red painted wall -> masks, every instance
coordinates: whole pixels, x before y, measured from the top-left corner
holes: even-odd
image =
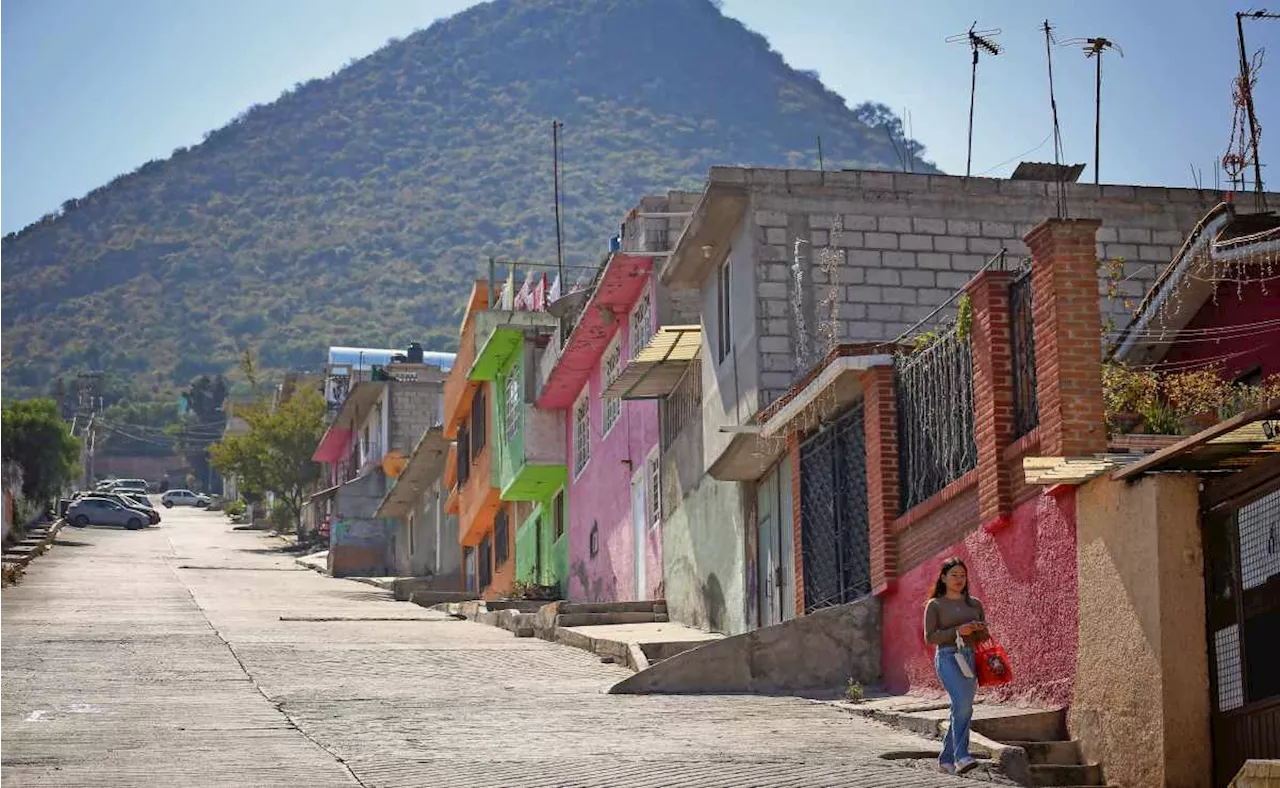
[[[1232,338],[1196,340],[1183,336],[1177,337],[1178,343],[1171,346],[1163,362],[1181,366],[1189,362],[1220,360],[1224,377],[1232,379],[1261,365],[1264,377],[1280,373],[1280,327],[1274,327]],[[1265,294],[1261,284],[1254,282],[1239,286],[1231,281],[1218,284],[1216,298],[1206,302],[1188,325],[1186,329],[1201,329],[1252,324],[1280,318],[1280,286],[1273,282]]]
[[[993,635],[1007,650],[1016,679],[1008,685],[981,691],[991,698],[1066,706],[1072,695],[1078,640],[1075,499],[1070,491],[1057,498],[1043,493],[1015,508],[1010,524],[992,535],[980,529],[901,575],[892,589],[883,595],[882,671],[886,685],[892,692],[941,693],[934,669],[932,648],[926,646],[923,635],[923,609],[943,559],[958,554],[969,567],[971,592],[982,600]]]

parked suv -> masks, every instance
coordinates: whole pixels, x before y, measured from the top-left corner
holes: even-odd
[[[182,489],[168,491],[161,496],[161,503],[167,508],[171,508],[174,506],[190,506],[203,507],[208,505],[210,500],[207,496],[197,494],[191,491]]]
[[[137,530],[144,526],[147,515],[139,510],[128,508],[114,501],[99,497],[86,497],[75,501],[68,507],[67,518],[70,523],[78,527],[85,527],[90,524],[109,525],[121,525],[130,530]]]
[[[142,479],[120,479],[112,483],[109,489],[113,492],[134,491],[145,494],[148,490],[148,486],[146,481]]]

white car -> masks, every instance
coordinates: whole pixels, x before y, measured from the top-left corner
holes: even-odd
[[[177,490],[170,490],[164,493],[161,497],[161,504],[167,508],[171,508],[175,506],[188,506],[203,507],[209,505],[210,499],[206,496],[197,494],[191,491],[183,489]]]

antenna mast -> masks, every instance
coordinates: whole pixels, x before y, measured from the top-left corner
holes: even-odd
[[[976,20],[966,33],[950,36],[945,40],[949,43],[967,43],[972,51],[971,98],[970,102],[968,128],[968,149],[966,167],[966,177],[970,177],[971,171],[974,109],[976,93],[976,76],[980,53],[984,51],[993,56],[999,55],[1003,49],[991,39],[1002,33],[1000,29],[976,31]]]
[[[1052,123],[1052,132],[1054,143],[1055,182],[1056,190],[1056,203],[1058,218],[1065,218],[1066,214],[1065,199],[1066,190],[1061,167],[1063,156],[1063,150],[1055,96],[1052,63],[1052,45],[1055,41],[1050,22],[1046,19],[1043,23],[1042,28],[1045,38],[1047,64],[1048,68],[1048,81]]]
[[[554,119],[552,123],[553,137],[553,177],[556,233],[557,275],[560,281],[561,292],[565,292],[566,284],[564,278],[564,266],[562,246],[562,230],[560,204],[559,181],[560,168],[559,163],[559,132],[564,123]]]
[[[1229,150],[1223,158],[1223,169],[1227,171],[1233,182],[1239,177],[1240,185],[1244,184],[1244,169],[1252,162],[1255,177],[1254,183],[1256,210],[1262,212],[1267,208],[1261,172],[1259,145],[1261,130],[1257,121],[1252,92],[1261,64],[1261,49],[1255,56],[1255,63],[1250,65],[1246,52],[1243,29],[1243,19],[1280,19],[1280,14],[1270,13],[1265,10],[1246,12],[1236,12],[1240,76],[1236,79],[1235,101],[1238,116],[1233,124],[1232,142],[1235,143],[1237,128],[1241,136],[1238,152],[1233,153]],[[1244,131],[1238,115],[1241,110],[1246,114],[1249,132],[1249,141],[1247,146],[1243,139]]]

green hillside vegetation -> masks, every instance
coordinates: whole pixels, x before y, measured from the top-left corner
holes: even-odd
[[[889,110],[873,103],[851,108],[813,75],[790,69],[766,41],[703,0],[498,0],[469,10],[386,46],[329,77],[298,85],[274,103],[251,108],[197,145],[141,166],[3,241],[4,395],[52,392],[54,377],[93,369],[128,378],[142,394],[170,394],[199,374],[232,373],[243,348],[256,347],[264,372],[322,367],[327,344],[398,346],[416,338],[432,349],[452,350],[462,298],[486,255],[554,261],[550,121],[563,120],[563,194],[567,263],[596,262],[623,213],[643,194],[699,186],[713,163],[817,167],[816,138],[821,135],[828,167],[900,169],[903,144],[914,150],[917,170],[932,171]]]

